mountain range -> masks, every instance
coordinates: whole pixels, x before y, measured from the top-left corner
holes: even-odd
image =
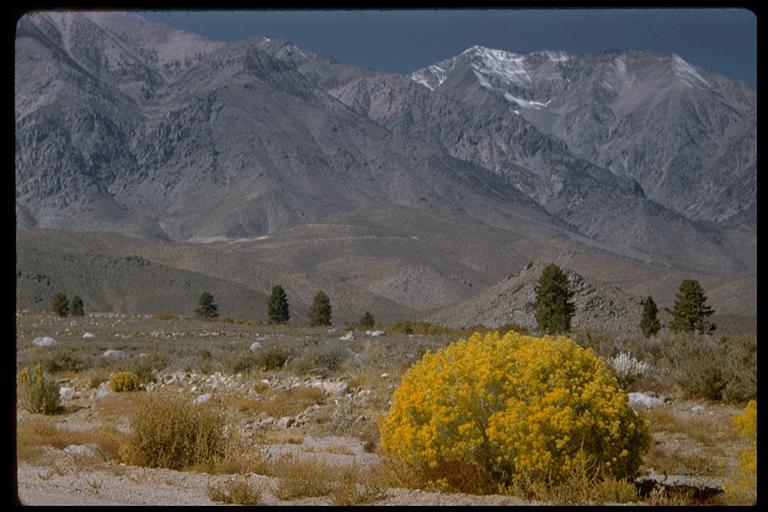
[[[656,272],[708,276],[720,286],[753,281],[756,270],[756,92],[744,84],[689,64],[678,56],[631,50],[577,56],[553,50],[521,54],[475,46],[458,55],[405,76],[350,65],[281,40],[258,37],[234,43],[211,41],[128,13],[40,12],[23,17],[17,25],[15,58],[16,184],[17,244],[36,254],[43,243],[35,233],[70,232],[113,232],[147,241],[128,246],[151,247],[155,263],[237,283],[260,295],[282,278],[300,294],[295,265],[339,269],[346,260],[379,264],[377,270],[341,281],[307,273],[302,286],[337,288],[351,314],[356,303],[377,304],[398,317],[458,304],[532,261],[574,251]],[[179,253],[178,247],[205,247],[215,254],[260,254],[268,261],[260,278],[217,267],[220,262],[197,263],[161,256]],[[360,254],[341,253],[332,257],[316,248],[317,240],[352,238]],[[273,238],[299,233],[303,250],[285,256],[265,248]],[[430,241],[431,246],[383,258],[384,240]],[[754,299],[723,297],[733,312],[751,310]],[[30,263],[41,258],[17,258],[17,275],[41,275]],[[100,299],[104,308],[117,307],[115,300]],[[75,237],[81,243],[94,243],[94,238]],[[45,274],[57,272],[50,261]]]

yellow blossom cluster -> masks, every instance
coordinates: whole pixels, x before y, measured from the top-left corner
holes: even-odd
[[[493,332],[483,335],[478,333],[434,353],[428,353],[405,373],[398,389],[394,392],[390,411],[381,424],[381,444],[383,451],[425,471],[458,461],[469,461],[499,479],[509,481],[522,475],[556,481],[567,476],[576,466],[587,461],[593,469],[618,477],[632,476],[636,472],[649,445],[648,422],[629,407],[627,394],[618,386],[615,376],[602,359],[566,338],[534,337],[508,331],[504,336]]]
[[[736,501],[750,503],[754,502],[756,495],[756,481],[757,465],[756,448],[757,426],[757,415],[756,400],[750,400],[741,414],[733,418],[733,422],[739,435],[749,440],[749,445],[738,455],[739,464],[735,481],[726,486],[726,491],[729,496]]]

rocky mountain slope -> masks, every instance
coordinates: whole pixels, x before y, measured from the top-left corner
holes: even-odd
[[[476,297],[498,302],[508,276],[531,262],[555,262],[588,280],[619,311],[616,324],[634,322],[633,314],[609,291],[614,284],[633,296],[652,294],[665,305],[682,278],[694,276],[710,291],[716,310],[751,316],[756,309],[755,147],[756,93],[742,84],[688,64],[677,56],[628,51],[579,56],[556,52],[516,54],[478,47],[407,76],[387,74],[314,53],[283,40],[258,37],[226,45],[124,13],[40,12],[23,17],[17,27],[15,60],[17,301],[20,307],[45,308],[52,292],[80,293],[92,308],[147,313],[161,309],[185,314],[202,291],[212,291],[229,315],[260,318],[263,298],[275,283],[285,286],[299,317],[319,288],[330,294],[338,319],[355,320],[367,308],[383,319],[462,318],[455,305],[471,306]],[[490,308],[477,321],[500,322],[511,312]],[[159,281],[165,289],[147,293]],[[504,308],[521,306],[517,297]]]
[[[613,64],[630,63],[623,82],[609,82],[626,93],[608,106],[606,94],[587,88],[607,72],[602,58],[543,51],[525,56],[474,47],[452,59],[405,77],[344,64],[285,42],[259,37],[232,44],[209,41],[130,14],[47,12],[27,16],[19,22],[16,40],[16,149],[17,215],[21,227],[116,231],[146,237],[177,240],[222,236],[233,238],[271,233],[339,213],[373,208],[389,203],[415,206],[502,228],[527,224],[531,231],[561,231],[601,244],[621,254],[693,270],[732,273],[752,271],[755,259],[747,248],[754,235],[749,219],[754,193],[754,92],[722,77],[704,73],[712,87],[704,88],[680,59],[621,54]],[[604,123],[593,138],[583,119],[594,119],[592,111],[574,115],[573,104],[625,112],[633,119],[648,111],[670,120],[670,113],[658,114],[660,98],[676,106],[693,100],[689,89],[707,97],[707,123],[697,102],[694,114],[678,107],[673,127],[654,125],[642,135]],[[632,155],[627,162],[646,162],[617,172],[613,154],[631,143],[657,145],[663,138],[702,156],[699,144],[717,144],[717,154],[735,165],[681,166],[671,159],[646,161]],[[709,135],[682,140],[677,131],[690,124]],[[664,170],[669,186],[644,171],[651,168]],[[738,224],[737,229],[701,224],[699,220]],[[597,149],[583,149],[575,134],[588,138]],[[666,66],[678,72],[647,71]],[[729,149],[737,139],[741,150]]]

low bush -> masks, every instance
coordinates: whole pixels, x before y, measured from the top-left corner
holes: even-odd
[[[313,348],[301,357],[296,358],[292,361],[291,366],[297,374],[313,374],[325,377],[341,369],[350,356],[350,350],[346,347],[339,344],[329,344]]]
[[[18,392],[18,402],[21,407],[26,410],[33,413],[54,414],[61,410],[60,401],[60,387],[55,380],[51,379],[45,372],[39,363],[32,369],[25,367],[17,374]]]
[[[122,372],[118,372],[113,375],[109,381],[108,388],[114,392],[123,392],[136,391],[140,389],[139,378],[135,373],[124,371]]]
[[[170,394],[154,393],[141,397],[131,420],[132,430],[123,456],[128,463],[141,466],[175,469],[184,469],[197,464],[214,464],[223,458],[227,441],[223,435],[224,421],[222,416],[206,404],[196,405],[189,401]]]
[[[503,336],[492,332],[485,335],[476,334],[467,340],[461,340],[435,353],[426,355],[403,375],[399,388],[393,393],[390,411],[380,426],[382,452],[399,458],[437,482],[459,473],[481,489],[494,490],[498,484],[510,484],[522,476],[554,485],[567,478],[578,464],[587,464],[588,470],[620,479],[630,477],[636,473],[650,442],[647,421],[629,407],[628,398],[603,360],[566,338],[538,338],[510,332]],[[444,482],[460,491],[465,484],[457,480]]]
[[[273,468],[274,475],[280,478],[274,493],[278,499],[287,500],[299,498],[328,496],[333,490],[336,482],[337,469],[333,466],[314,460],[295,460],[284,458],[276,461]]]
[[[275,345],[259,350],[253,357],[253,363],[256,367],[266,371],[276,370],[280,369],[285,365],[292,353],[290,350]]]
[[[262,498],[262,491],[251,484],[244,478],[238,478],[218,484],[210,485],[207,488],[207,495],[213,501],[228,504],[255,505],[260,503]]]
[[[702,398],[715,401],[742,402],[756,398],[757,363],[755,338],[722,338],[718,340],[705,336],[700,336],[679,341],[674,345],[676,366],[673,370],[674,380],[687,398]]]

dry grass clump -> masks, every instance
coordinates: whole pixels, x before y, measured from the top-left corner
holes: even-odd
[[[260,504],[262,497],[262,491],[243,478],[237,478],[226,482],[207,486],[207,496],[213,501],[228,504],[253,505]]]
[[[329,496],[334,505],[353,505],[370,503],[383,497],[382,487],[378,481],[376,473],[370,470],[354,466],[346,466],[340,467],[320,462],[314,459],[298,460],[284,457],[276,461],[272,467],[272,474],[280,479],[274,494],[278,499],[285,500],[300,498]]]
[[[164,312],[153,314],[151,318],[154,320],[178,320],[178,316],[174,314],[165,312]]]
[[[115,373],[109,381],[108,386],[112,391],[117,393],[124,392],[137,391],[140,389],[139,378],[135,373],[126,371]]]
[[[335,505],[344,506],[368,504],[376,501],[384,497],[384,492],[379,482],[375,479],[375,475],[369,470],[363,469],[357,466],[346,466],[336,476],[336,482],[330,494],[331,502]]]
[[[54,414],[61,411],[60,398],[59,392],[60,388],[56,381],[46,374],[41,365],[37,364],[34,368],[26,367],[21,370],[17,375],[18,393],[18,401],[20,406],[24,409],[33,413]]]
[[[338,468],[313,459],[307,460],[295,460],[284,457],[275,462],[272,468],[272,474],[281,478],[275,490],[275,496],[282,500],[289,500],[298,498],[328,496],[334,489],[334,484]]]
[[[539,478],[532,478],[527,474],[523,473],[509,486],[500,488],[501,493],[522,497],[529,500],[560,505],[623,503],[631,503],[640,501],[636,486],[630,480],[618,478],[594,470],[584,462],[575,466],[565,479],[551,480],[543,480]]]
[[[188,468],[197,464],[210,464],[218,462],[223,458],[226,444],[223,433],[224,421],[222,416],[205,404],[197,405],[173,395],[159,393],[145,396],[140,399],[131,420],[132,430],[125,450],[123,454],[126,461],[135,465],[151,467],[161,467],[178,470]]]
[[[72,445],[94,444],[99,446],[114,459],[119,460],[121,448],[126,440],[126,435],[113,427],[101,426],[89,431],[75,431],[56,427],[56,425],[44,418],[29,418],[17,423],[16,447],[18,460],[34,460],[42,451],[42,446],[52,446],[59,449]]]

